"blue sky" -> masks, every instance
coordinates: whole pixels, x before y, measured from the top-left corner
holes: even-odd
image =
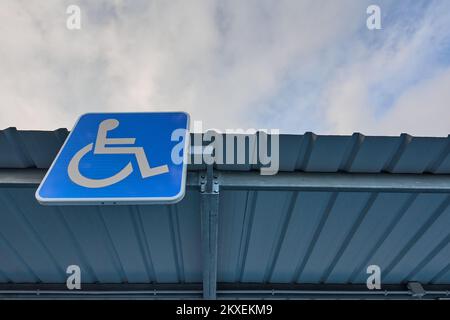
[[[374,126],[388,116],[400,98],[422,84],[433,79],[438,74],[450,66],[450,15],[444,11],[450,12],[450,5],[442,1],[380,1],[376,3],[382,8],[382,24],[383,30],[375,31],[368,30],[362,20],[359,28],[353,33],[348,35],[342,43],[327,47],[321,54],[320,66],[312,64],[306,66],[302,65],[289,71],[281,83],[279,90],[268,103],[269,108],[281,113],[290,111],[287,106],[300,105],[299,117],[308,119],[302,130],[317,130],[329,133],[334,133],[332,126],[323,120],[323,109],[316,107],[327,87],[327,82],[341,71],[351,70],[357,64],[361,65],[360,70],[355,71],[356,77],[358,73],[364,74],[364,64],[368,65],[367,71],[373,69],[381,71],[381,75],[374,75],[373,80],[367,79],[363,89],[368,91],[363,102],[371,106],[371,119]],[[396,125],[382,130],[360,126],[358,130],[363,132],[368,129],[378,134],[394,134],[402,132],[416,133],[415,127],[403,127],[400,118]],[[435,133],[445,135],[450,133],[450,118],[443,125],[442,130]],[[429,121],[429,130],[417,130],[417,134],[434,134],[433,122]],[[411,50],[410,54],[403,59],[396,60],[395,56],[401,54],[402,50]],[[347,108],[342,104],[338,111],[345,117]],[[288,125],[291,129],[299,122],[293,117]],[[355,130],[350,124],[347,131],[344,127],[338,131],[349,133]],[[433,106],[427,104],[422,107],[433,112]],[[385,55],[393,56],[392,61],[382,59]],[[262,119],[269,125],[273,117]],[[428,120],[421,118],[416,118],[417,122]],[[447,109],[450,109],[450,102]]]
[[[21,129],[55,129],[59,127],[71,127],[80,114],[91,111],[142,111],[181,110],[190,112],[192,120],[202,120],[205,128],[274,128],[289,133],[312,131],[321,134],[349,134],[353,132],[382,135],[396,135],[405,132],[415,135],[449,135],[450,128],[450,2],[446,0],[368,1],[364,0],[320,1],[315,0],[247,1],[131,1],[5,0],[0,3],[0,37],[3,43],[0,49],[0,128],[15,126]],[[381,8],[382,30],[368,30],[366,26],[366,8],[373,3]],[[81,8],[81,30],[66,30],[66,9],[72,3]]]

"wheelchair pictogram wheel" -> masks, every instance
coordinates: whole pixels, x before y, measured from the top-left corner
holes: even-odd
[[[100,188],[109,186],[119,182],[128,177],[133,171],[132,163],[130,162],[122,169],[117,173],[111,177],[99,179],[92,179],[84,176],[80,173],[79,169],[79,165],[82,158],[89,152],[93,150],[93,143],[90,143],[78,151],[73,157],[70,161],[68,168],[68,173],[69,177],[72,181],[78,185],[88,188]]]

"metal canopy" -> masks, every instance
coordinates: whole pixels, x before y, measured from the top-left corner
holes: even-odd
[[[52,132],[19,131],[9,129],[0,131],[0,297],[26,297],[78,298],[83,297],[186,298],[308,298],[312,297],[433,298],[448,297],[450,286],[450,138],[381,137],[347,136],[286,135],[280,137],[280,173],[275,176],[262,176],[254,171],[259,165],[216,165],[208,170],[205,164],[189,166],[186,198],[176,205],[142,206],[82,206],[47,207],[39,205],[34,198],[34,191],[67,133],[65,129]],[[83,291],[77,292],[65,290],[66,266],[77,263],[82,269]],[[366,267],[371,264],[378,264],[382,271],[382,290],[368,291],[364,285],[367,278]]]

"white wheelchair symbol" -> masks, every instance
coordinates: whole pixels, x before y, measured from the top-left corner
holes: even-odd
[[[170,172],[167,165],[163,165],[151,168],[149,164],[145,153],[143,147],[108,147],[105,145],[134,145],[136,138],[107,138],[107,132],[113,130],[119,126],[119,121],[115,119],[107,119],[100,123],[95,144],[91,143],[79,150],[72,158],[68,166],[68,175],[73,182],[81,186],[88,188],[100,188],[112,185],[121,181],[129,176],[133,171],[133,166],[131,161],[117,173],[111,177],[99,179],[93,179],[83,176],[79,170],[79,164],[84,155],[93,150],[93,154],[130,154],[135,156],[142,178],[146,178]]]

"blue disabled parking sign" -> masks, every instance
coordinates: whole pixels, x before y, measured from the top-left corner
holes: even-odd
[[[130,204],[173,203],[181,200],[185,192],[188,150],[189,146],[189,114],[182,112],[157,112],[153,113],[90,113],[81,116],[72,130],[36,192],[36,198],[41,204]]]

